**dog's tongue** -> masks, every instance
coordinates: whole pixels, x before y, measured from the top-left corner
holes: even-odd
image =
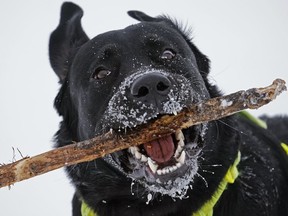
[[[164,137],[144,144],[144,148],[146,152],[150,158],[158,163],[162,163],[166,162],[170,160],[174,153],[175,148],[172,137],[171,135]]]

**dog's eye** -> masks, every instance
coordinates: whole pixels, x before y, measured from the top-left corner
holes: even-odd
[[[170,60],[174,58],[175,56],[175,52],[169,49],[166,50],[165,49],[161,56],[161,59],[168,60]]]
[[[101,69],[96,69],[94,73],[92,74],[92,78],[97,80],[102,79],[110,75],[111,73],[111,71],[106,69],[100,68]]]

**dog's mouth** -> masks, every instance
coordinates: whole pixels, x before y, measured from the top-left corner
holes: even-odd
[[[141,145],[138,147],[131,147],[127,150],[134,159],[138,160],[139,163],[144,163],[147,167],[149,172],[156,177],[164,176],[164,175],[172,173],[182,167],[185,163],[186,156],[185,145],[185,138],[182,130],[177,130],[176,133],[152,141]],[[193,141],[193,148],[197,147]]]
[[[174,198],[177,197],[183,198],[191,185],[194,177],[197,173],[198,169],[198,158],[203,146],[203,137],[205,133],[206,124],[194,126],[183,130],[178,130],[173,134],[133,147],[114,153],[106,157],[106,161],[113,165],[134,181],[140,183],[147,191],[156,193],[159,192],[163,195],[168,195]]]

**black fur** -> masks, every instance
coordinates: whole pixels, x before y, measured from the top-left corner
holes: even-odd
[[[89,39],[81,27],[81,18],[84,12],[74,3],[64,3],[61,12],[61,19],[59,25],[51,35],[49,47],[51,65],[60,80],[61,88],[55,100],[55,107],[63,119],[56,135],[57,147],[91,138],[112,129],[118,135],[140,124],[139,115],[147,122],[156,117],[179,110],[168,111],[163,104],[168,103],[179,104],[183,107],[202,100],[222,95],[217,87],[210,84],[208,79],[209,61],[191,41],[189,34],[176,22],[165,16],[151,17],[141,12],[135,11],[128,12],[130,16],[140,21],[140,23],[121,30],[108,32]],[[189,216],[209,200],[240,150],[242,157],[238,167],[240,174],[236,181],[227,188],[214,208],[214,215],[224,216],[261,215],[288,215],[288,157],[280,146],[280,142],[288,142],[287,132],[288,128],[288,117],[268,118],[263,117],[268,123],[268,130],[262,128],[239,115],[235,115],[184,130],[185,143],[197,142],[197,147],[192,150],[187,147],[186,152],[193,155],[193,151],[200,151],[199,155],[195,154],[198,166],[196,175],[187,164],[172,173],[159,177],[163,182],[187,176],[192,181],[187,184],[188,190],[179,198],[167,193],[162,194],[151,189],[154,184],[156,188],[169,187],[165,184],[154,182],[151,170],[143,174],[133,174],[136,165],[130,163],[135,160],[126,150],[114,153],[109,157],[68,167],[67,172],[76,189],[73,201],[73,216],[80,216],[81,200],[85,201],[100,216],[112,216],[116,215],[129,216],[151,215],[164,216]],[[183,186],[174,185],[184,193]],[[112,107],[117,115],[111,114]],[[186,155],[186,161],[193,160]],[[137,114],[131,116],[133,109]],[[172,92],[175,97],[171,101]]]

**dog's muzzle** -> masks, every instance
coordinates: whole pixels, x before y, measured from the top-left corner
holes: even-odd
[[[197,98],[199,98],[193,89],[190,81],[181,75],[169,73],[161,70],[141,70],[126,78],[120,85],[110,100],[101,125],[107,128],[118,129],[132,128],[138,125],[146,123],[150,120],[164,114],[176,114],[184,108],[198,100]]]

